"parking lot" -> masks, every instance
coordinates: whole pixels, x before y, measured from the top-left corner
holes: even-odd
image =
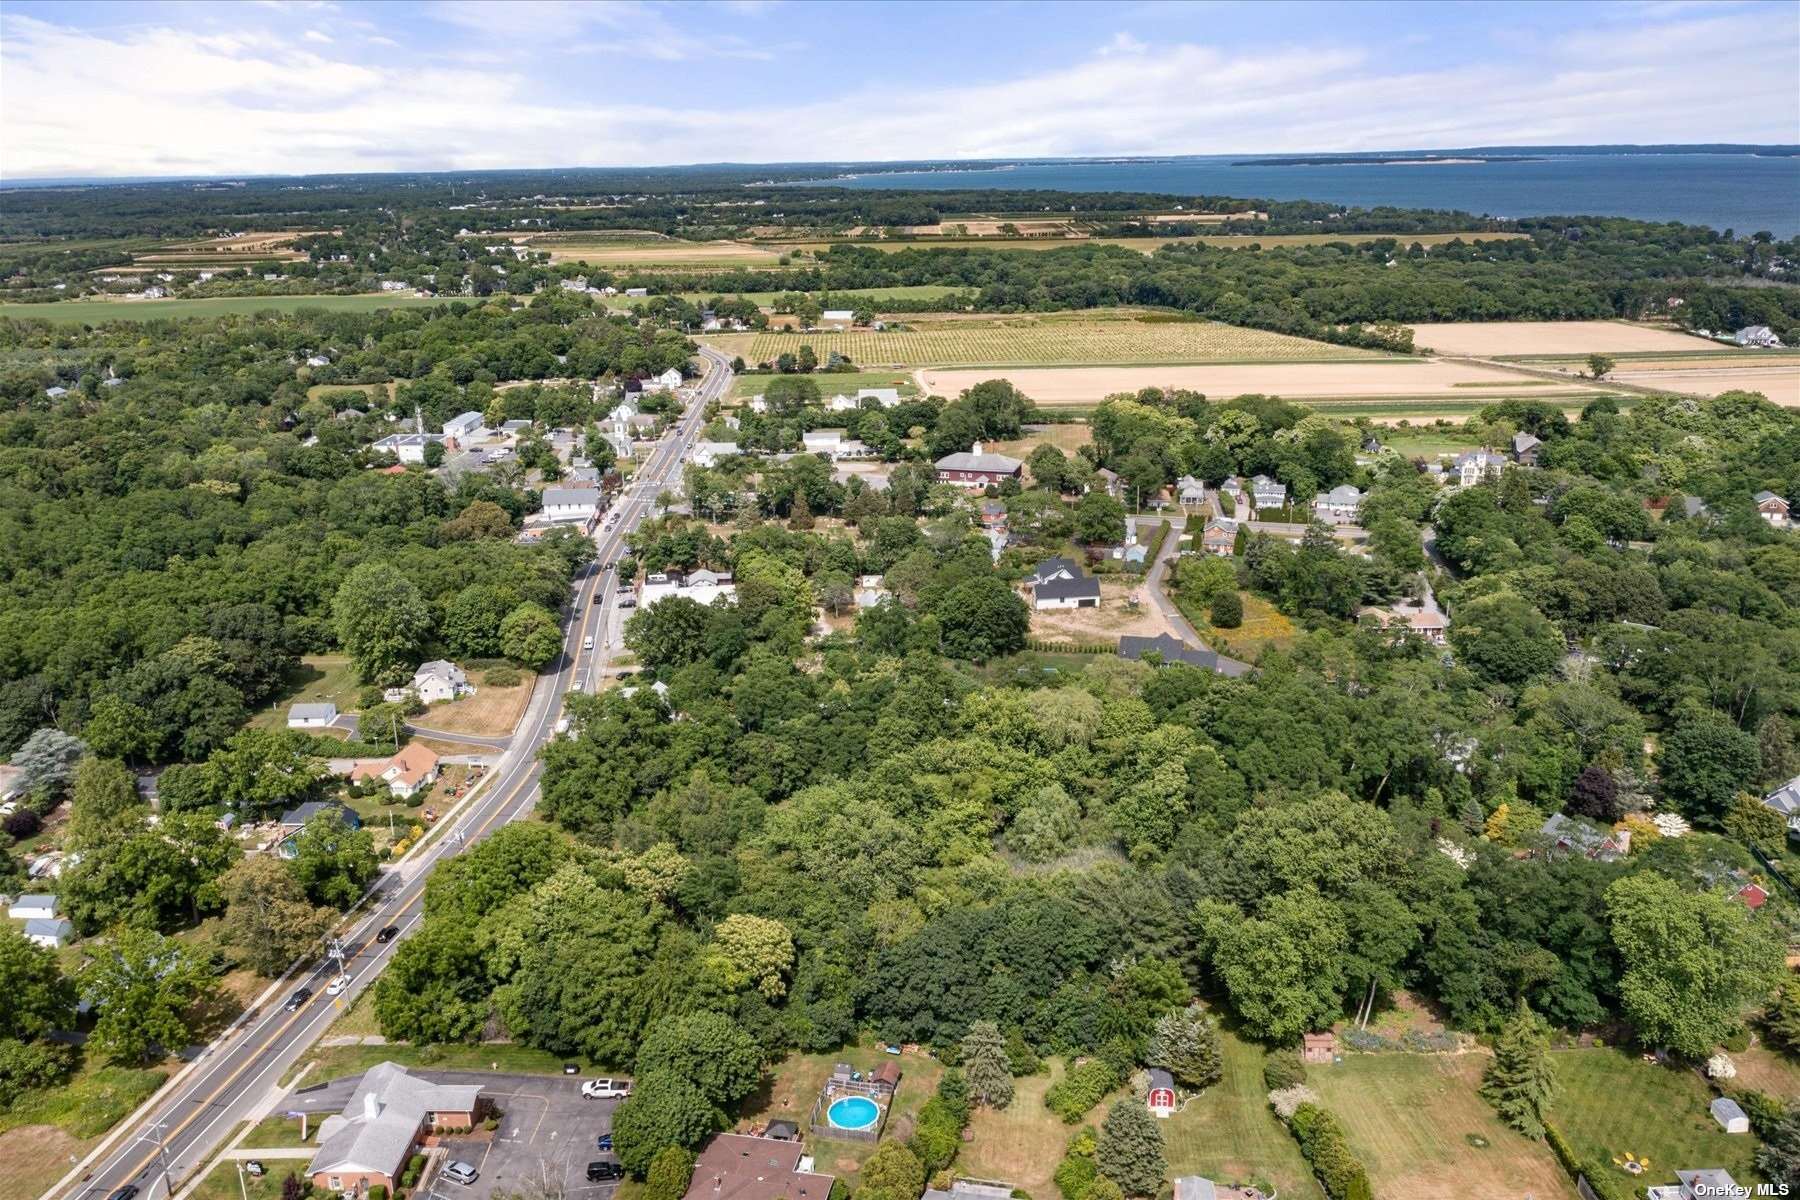
[[[596,1200],[609,1196],[617,1184],[592,1184],[584,1176],[588,1162],[614,1157],[595,1148],[597,1135],[611,1131],[611,1115],[618,1101],[582,1098],[579,1090],[584,1076],[531,1076],[496,1073],[410,1069],[413,1074],[435,1083],[478,1084],[501,1118],[494,1132],[444,1140],[428,1187],[419,1194],[443,1200],[486,1200],[496,1193],[524,1192]],[[289,1096],[285,1109],[324,1115],[340,1111],[360,1079],[353,1075]],[[464,1161],[477,1168],[478,1179],[464,1186],[440,1177],[436,1168],[449,1161]]]

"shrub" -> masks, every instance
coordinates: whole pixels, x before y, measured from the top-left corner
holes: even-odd
[[[1071,1069],[1064,1079],[1051,1086],[1045,1094],[1045,1105],[1067,1124],[1075,1124],[1109,1092],[1119,1084],[1121,1078],[1112,1065],[1103,1058],[1093,1058]]]
[[[523,675],[516,667],[506,664],[487,669],[482,676],[483,685],[494,687],[515,687],[522,681]]]
[[[1787,1105],[1780,1099],[1755,1089],[1743,1089],[1731,1094],[1743,1109],[1756,1135],[1767,1140],[1769,1133],[1786,1117]]]
[[[372,1184],[368,1190],[368,1194],[369,1200],[387,1200],[388,1196],[388,1190],[386,1186],[379,1184]]]
[[[1304,1083],[1307,1078],[1306,1067],[1295,1051],[1277,1051],[1269,1054],[1265,1060],[1263,1071],[1264,1084],[1270,1092],[1285,1090]]]
[[[1209,621],[1215,627],[1225,629],[1234,629],[1241,626],[1243,618],[1243,607],[1241,597],[1234,591],[1222,592],[1212,600],[1209,611]]]
[[[1302,1108],[1316,1107],[1320,1099],[1316,1093],[1301,1084],[1271,1091],[1268,1097],[1269,1102],[1277,1114],[1286,1122],[1294,1122],[1298,1119],[1297,1115]]]
[[[37,812],[29,808],[21,808],[7,816],[0,826],[12,838],[21,840],[33,836],[40,830],[42,822]]]
[[[23,1091],[54,1086],[64,1080],[74,1070],[75,1058],[73,1049],[60,1043],[42,1042],[26,1042],[9,1038],[0,1040],[0,1109],[4,1109],[15,1101]]]
[[[1053,1180],[1064,1200],[1085,1200],[1098,1176],[1097,1153],[1097,1135],[1092,1128],[1084,1127],[1071,1138],[1064,1158],[1055,1171]]]

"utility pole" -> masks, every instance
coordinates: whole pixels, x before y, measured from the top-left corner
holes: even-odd
[[[172,1200],[173,1194],[171,1172],[163,1136],[164,1122],[154,1122],[147,1126],[145,1133],[139,1136],[138,1142],[151,1141],[156,1145],[161,1166],[166,1200]],[[151,1196],[145,1200],[154,1200]]]

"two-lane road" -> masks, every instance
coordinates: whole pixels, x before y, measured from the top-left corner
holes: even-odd
[[[677,482],[710,400],[722,398],[732,378],[726,358],[714,351],[701,351],[708,369],[684,415],[648,456],[595,534],[596,560],[579,574],[562,656],[539,680],[523,719],[486,783],[430,844],[411,859],[385,871],[372,900],[341,934],[351,986],[341,998],[324,995],[337,966],[328,961],[295,971],[265,1010],[249,1012],[200,1054],[196,1066],[155,1098],[143,1116],[115,1131],[92,1162],[77,1168],[44,1195],[99,1200],[125,1185],[136,1185],[145,1200],[157,1200],[165,1169],[177,1188],[200,1167],[339,1014],[384,968],[398,944],[420,921],[424,884],[437,863],[532,809],[537,798],[541,770],[536,751],[553,735],[565,693],[572,688],[596,691],[606,656],[605,615],[617,588],[616,572],[606,566],[623,555],[626,538],[651,511],[660,492]],[[302,985],[314,994],[291,1009],[286,1003]],[[376,940],[378,930],[398,926],[401,936],[384,943]]]

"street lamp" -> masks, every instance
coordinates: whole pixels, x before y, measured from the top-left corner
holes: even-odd
[[[172,1200],[173,1194],[170,1167],[166,1152],[166,1146],[161,1132],[165,1126],[163,1122],[155,1122],[148,1125],[145,1133],[139,1136],[137,1142],[150,1141],[156,1145],[161,1166],[166,1200]],[[152,1130],[157,1135],[152,1137]],[[149,1196],[145,1200],[152,1200]]]

